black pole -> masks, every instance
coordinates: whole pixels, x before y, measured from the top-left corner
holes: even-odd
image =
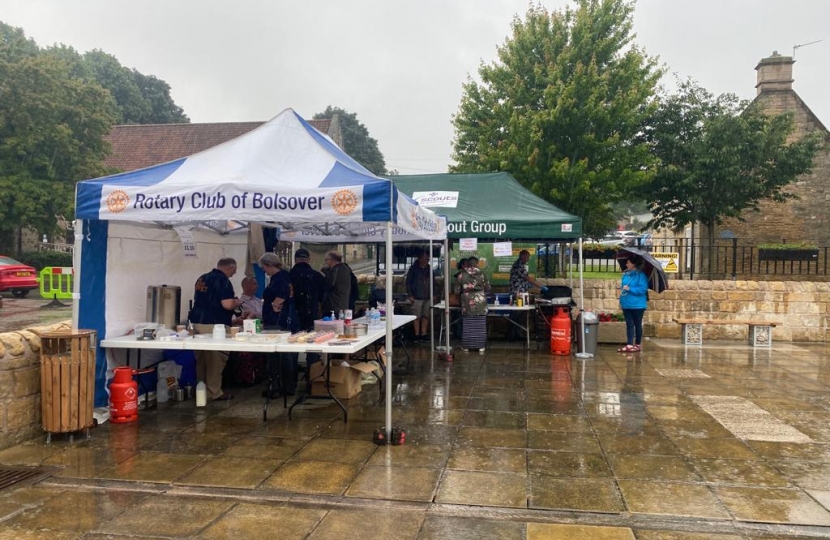
[[[737,238],[733,238],[732,241],[732,279],[734,282],[737,278]]]
[[[550,249],[550,244],[546,242],[545,247],[545,276],[546,278],[550,277],[549,265]]]

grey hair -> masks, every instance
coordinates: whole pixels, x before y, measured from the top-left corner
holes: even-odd
[[[277,267],[280,263],[280,259],[275,253],[271,252],[265,252],[259,259],[259,265],[262,266],[267,265]]]

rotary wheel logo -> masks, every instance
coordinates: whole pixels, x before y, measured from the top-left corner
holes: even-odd
[[[340,215],[347,215],[353,212],[357,206],[357,197],[353,191],[345,189],[336,192],[332,198],[332,208]]]
[[[419,230],[421,229],[421,225],[417,218],[417,212],[414,208],[411,212],[411,221],[414,227]]]
[[[107,196],[106,203],[108,210],[112,213],[121,213],[126,209],[130,201],[128,194],[122,190],[115,190]]]

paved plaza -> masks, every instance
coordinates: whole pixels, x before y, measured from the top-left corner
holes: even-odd
[[[165,403],[159,410],[142,411],[136,424],[106,424],[93,429],[89,441],[59,437],[47,446],[44,437],[0,452],[0,465],[41,467],[53,474],[36,482],[0,491],[0,539],[345,539],[523,539],[756,540],[830,537],[830,346],[779,343],[771,350],[753,349],[742,343],[709,341],[704,348],[684,348],[673,340],[651,340],[641,353],[624,355],[605,345],[591,361],[552,356],[543,351],[524,352],[512,344],[494,342],[483,355],[458,351],[452,364],[431,357],[425,344],[413,346],[411,373],[395,380],[394,421],[408,431],[404,446],[379,447],[371,442],[371,432],[383,424],[384,410],[373,385],[348,402],[349,422],[344,424],[336,406],[322,400],[300,407],[289,422],[280,403],[272,403],[268,422],[262,422],[260,387],[237,391],[235,400],[196,410],[193,401]]]

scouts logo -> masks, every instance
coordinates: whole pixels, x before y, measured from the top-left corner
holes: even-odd
[[[332,202],[331,203],[333,208],[339,215],[344,216],[350,214],[356,209],[358,200],[356,195],[352,190],[344,189],[336,192],[332,198]]]
[[[130,199],[127,193],[122,190],[115,190],[106,197],[106,205],[109,211],[116,214],[124,211],[127,207],[129,205]]]

